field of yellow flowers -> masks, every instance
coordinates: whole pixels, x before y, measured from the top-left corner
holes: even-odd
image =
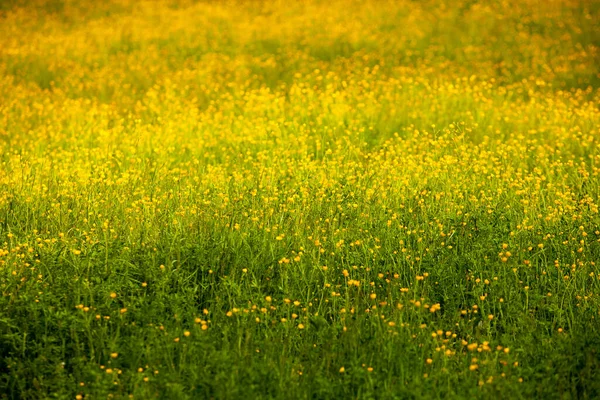
[[[0,3],[0,399],[117,399],[284,398],[288,399],[399,398],[599,398],[600,387],[600,2],[589,0],[435,0],[177,1],[6,0]]]

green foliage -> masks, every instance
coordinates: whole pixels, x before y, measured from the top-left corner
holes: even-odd
[[[95,398],[299,398],[598,398],[600,358],[600,132],[597,3],[563,0],[544,5],[527,1],[443,1],[161,2],[78,2],[66,1],[0,2],[0,399]]]

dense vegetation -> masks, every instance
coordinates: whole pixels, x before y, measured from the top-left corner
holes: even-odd
[[[37,1],[0,1],[0,399],[197,398],[598,398],[600,394],[600,46],[599,2],[583,0],[323,1]]]

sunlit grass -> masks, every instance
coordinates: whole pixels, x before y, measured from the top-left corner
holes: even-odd
[[[600,396],[600,313],[600,179],[599,4],[591,1],[474,1],[133,2],[14,1],[0,6],[0,398],[428,398],[592,398]]]

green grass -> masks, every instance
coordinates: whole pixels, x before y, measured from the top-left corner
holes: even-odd
[[[538,398],[591,399],[600,397],[600,130],[597,3],[563,0],[545,5],[533,2],[413,1],[208,2],[19,2],[0,3],[0,399],[32,399],[361,398]]]

